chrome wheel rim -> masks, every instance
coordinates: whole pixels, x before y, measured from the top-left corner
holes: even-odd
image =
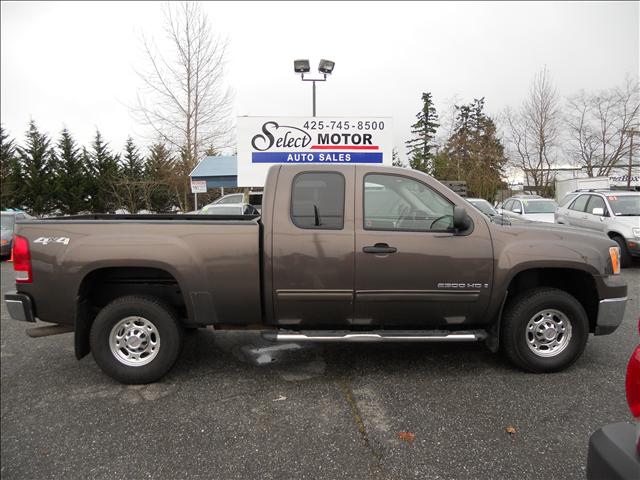
[[[542,357],[553,357],[559,354],[566,349],[570,341],[572,333],[572,327],[568,318],[563,312],[553,309],[545,309],[535,314],[528,322],[525,334],[528,347],[536,355]]]
[[[112,329],[109,338],[109,343],[111,351],[115,358],[124,365],[131,366],[142,366],[148,364],[157,356],[160,346],[160,336],[158,331],[154,324],[146,318],[138,316],[129,316],[119,321]]]

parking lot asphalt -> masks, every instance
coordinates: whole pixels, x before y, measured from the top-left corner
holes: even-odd
[[[635,267],[622,272],[629,286],[629,301],[622,326],[611,336],[591,337],[583,357],[570,369],[556,374],[527,374],[513,368],[502,358],[475,344],[384,344],[320,345],[270,344],[254,333],[217,333],[205,329],[187,335],[182,355],[171,372],[159,383],[143,386],[123,386],[101,373],[90,355],[78,362],[73,355],[73,334],[33,339],[26,336],[27,324],[11,320],[2,301],[1,336],[1,473],[2,479],[87,478],[175,479],[190,478],[232,479],[415,478],[584,478],[589,435],[605,424],[630,419],[624,388],[626,362],[638,341],[637,322],[640,315],[640,268]],[[10,263],[2,262],[2,293],[14,287]]]

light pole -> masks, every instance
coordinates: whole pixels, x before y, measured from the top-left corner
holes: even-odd
[[[632,163],[633,157],[633,143],[634,135],[640,134],[640,130],[630,129],[625,129],[621,132],[629,134],[630,138],[629,156],[629,160],[627,178],[627,189],[630,190],[631,188]]]
[[[312,109],[313,117],[316,117],[316,82],[323,82],[327,80],[327,75],[331,74],[335,66],[335,62],[323,59],[319,62],[318,71],[324,76],[321,78],[305,78],[305,73],[310,73],[310,67],[309,60],[304,59],[302,60],[294,60],[294,71],[301,74],[301,81],[312,81]]]

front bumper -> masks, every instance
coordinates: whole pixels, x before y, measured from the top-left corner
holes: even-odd
[[[604,335],[609,334],[615,331],[623,320],[627,299],[626,295],[625,297],[603,299],[599,303],[598,314],[596,322],[595,335]]]
[[[15,292],[5,294],[5,302],[9,313],[12,318],[20,321],[35,322],[35,318],[33,304],[29,296]]]
[[[592,435],[589,442],[587,465],[587,479],[637,479],[640,472],[640,455],[637,451],[636,442],[636,425],[625,422],[603,426]]]

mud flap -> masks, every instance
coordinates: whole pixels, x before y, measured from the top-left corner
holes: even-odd
[[[74,339],[75,355],[78,360],[80,360],[90,352],[90,347],[89,336],[92,320],[90,317],[89,303],[85,298],[78,297],[76,304],[77,304],[76,313],[74,321]]]

